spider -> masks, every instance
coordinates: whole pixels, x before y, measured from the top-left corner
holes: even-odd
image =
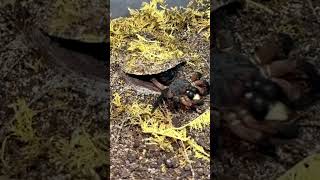
[[[267,147],[273,151],[277,140],[282,139],[289,139],[297,137],[298,133],[298,127],[295,122],[296,116],[296,111],[302,104],[302,108],[311,103],[310,99],[317,99],[313,98],[306,99],[306,97],[314,97],[319,91],[320,76],[312,64],[292,56],[293,48],[293,40],[289,35],[281,33],[272,35],[270,39],[261,46],[255,49],[255,55],[251,58],[245,56],[237,52],[233,46],[231,33],[227,31],[222,31],[218,33],[217,41],[218,51],[214,54],[212,62],[214,66],[213,89],[214,96],[215,101],[211,102],[213,106],[220,113],[223,124],[228,129],[235,135],[248,142],[253,143],[261,147]]]
[[[203,101],[202,100],[204,96],[208,95],[209,91],[209,83],[205,80],[201,79],[202,74],[198,72],[194,72],[191,77],[191,82],[186,79],[178,78],[174,80],[167,86],[162,85],[160,82],[155,79],[152,79],[152,82],[161,90],[161,94],[156,100],[152,111],[153,113],[163,100],[167,103],[170,109],[178,110],[179,109],[188,110],[192,109],[196,110],[197,106],[202,105]]]

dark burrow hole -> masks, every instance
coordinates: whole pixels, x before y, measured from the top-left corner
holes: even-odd
[[[109,47],[110,43],[105,42],[97,43],[92,43],[84,42],[76,40],[60,38],[59,37],[51,36],[45,33],[52,41],[58,43],[59,45],[60,46],[66,49],[70,50],[84,54],[91,56],[100,61],[102,61],[106,62],[108,58],[109,52]]]
[[[160,91],[160,89],[151,82],[151,81],[154,77],[157,81],[166,86],[170,85],[171,82],[178,76],[178,72],[182,67],[185,64],[183,63],[175,67],[161,73],[152,75],[138,75],[125,73],[125,76],[126,80],[133,84],[137,86],[143,87],[153,91]]]

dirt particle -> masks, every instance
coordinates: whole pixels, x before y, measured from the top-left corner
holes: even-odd
[[[127,169],[123,169],[122,176],[122,178],[129,178],[130,174],[131,174],[129,170]]]
[[[128,161],[131,163],[135,162],[138,157],[137,156],[135,152],[129,152],[127,156],[128,157]]]
[[[136,139],[133,144],[133,148],[136,149],[140,146],[140,142],[141,143],[139,139]]]
[[[191,169],[191,167],[187,165],[187,166],[184,167],[185,172],[186,171],[190,171]]]
[[[177,162],[173,159],[166,159],[165,162],[166,167],[169,168],[176,168],[177,166]]]

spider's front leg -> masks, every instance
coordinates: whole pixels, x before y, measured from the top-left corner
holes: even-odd
[[[298,71],[298,60],[289,59],[287,60],[280,60],[274,61],[268,64],[262,66],[262,71],[265,76],[272,77],[282,77],[290,73],[297,73]]]
[[[262,73],[266,78],[270,79],[280,87],[285,94],[288,100],[292,102],[300,98],[301,96],[301,91],[297,85],[284,78],[285,77],[290,74],[299,74],[298,68],[301,61],[294,59],[287,59],[289,54],[293,47],[293,40],[288,35],[284,34],[278,34],[268,41],[262,46],[256,49],[255,56],[255,60]],[[281,60],[277,58],[285,58]]]
[[[320,77],[317,71],[313,65],[309,63],[299,59],[290,59],[284,60],[275,61],[262,67],[262,71],[266,76],[266,77],[270,79],[280,87],[289,101],[293,103],[301,100],[301,98],[308,94],[312,91],[318,94],[319,87]]]
[[[168,87],[159,82],[156,78],[152,78],[151,81],[154,85],[162,91],[166,89]]]
[[[268,136],[272,137],[279,138],[289,139],[297,137],[298,132],[298,128],[294,122],[287,120],[283,122],[282,121],[274,120],[258,120],[253,117],[249,112],[243,109],[238,111],[238,115],[242,120],[243,124],[248,128],[257,130]],[[293,116],[292,114],[291,117]]]
[[[282,90],[290,104],[296,104],[301,102],[306,93],[309,93],[309,89],[304,85],[309,84],[319,90],[320,88],[319,84],[320,80],[319,74],[314,70],[315,68],[309,63],[300,59],[293,58],[289,55],[293,48],[294,48],[293,41],[289,36],[285,34],[280,33],[276,35],[262,46],[256,49],[255,58],[257,64],[260,68],[263,74],[277,84]],[[300,85],[304,84],[303,87]]]
[[[161,90],[161,92],[160,96],[158,96],[153,104],[153,109],[151,111],[152,114],[159,106],[160,104],[161,103],[164,101],[168,101],[166,100],[171,99],[173,98],[173,94],[170,90],[169,88],[164,88],[166,89]]]
[[[297,137],[298,133],[298,128],[293,123],[289,122],[268,121],[264,120],[258,120],[253,117],[248,111],[241,108],[234,108],[233,111],[225,112],[222,118],[226,121],[228,129],[235,135],[239,137],[239,138],[243,140],[254,144],[261,148],[261,147],[268,152],[274,153],[275,144],[274,140],[281,139],[289,139]]]
[[[192,84],[197,90],[201,96],[206,96],[209,92],[210,87],[208,82],[205,80],[203,80],[201,79],[202,75],[200,72],[196,72],[192,74],[191,78]]]
[[[246,126],[242,121],[241,117],[239,117],[238,113],[230,111],[223,113],[222,119],[225,120],[226,124],[228,128],[233,134],[237,136],[241,139],[248,142],[256,144],[262,140],[263,139],[265,139],[263,133],[257,130]]]
[[[265,42],[264,42],[262,46],[256,48],[254,61],[255,61],[257,65],[263,65],[268,64],[277,59],[287,59],[290,53],[294,46],[293,39],[288,35],[283,33],[279,33],[277,34],[273,34],[270,39],[269,39]]]
[[[202,103],[204,102],[200,100],[202,99],[196,100],[192,99],[186,95],[182,95],[180,98],[180,102],[186,110],[193,109],[197,110],[197,106],[204,104]]]
[[[189,99],[189,97],[185,95],[184,95],[180,97],[180,103],[183,104],[186,109],[190,109],[193,105],[193,103],[191,99]]]

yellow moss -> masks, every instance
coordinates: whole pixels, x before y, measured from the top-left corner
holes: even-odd
[[[199,145],[195,142],[195,140],[190,138],[187,142],[188,144],[191,148],[195,154],[195,157],[200,159],[204,159],[205,160],[210,161],[210,154],[206,153],[203,147]]]
[[[166,165],[165,164],[161,164],[161,171],[162,173],[166,173],[167,171]]]
[[[159,146],[162,150],[170,152],[174,152],[174,149],[171,143],[166,137],[167,136],[161,136],[154,134],[153,137],[149,138],[146,139],[147,143],[145,144],[154,144],[159,145]]]
[[[282,33],[286,33],[293,37],[299,37],[304,35],[304,33],[302,32],[304,32],[303,28],[301,28],[302,26],[298,24],[294,24],[285,20],[283,20],[283,22],[275,28],[277,32]]]
[[[111,112],[112,119],[114,119],[114,117],[118,116],[125,111],[125,107],[126,108],[123,102],[122,103],[122,99],[118,92],[117,94],[116,91],[114,94],[113,92],[113,96],[110,110]]]
[[[117,107],[121,107],[122,105],[121,98],[119,94],[118,93],[114,93],[113,95],[114,97],[112,103],[113,104]]]
[[[45,64],[43,64],[43,60],[41,59],[37,59],[29,61],[31,60],[29,59],[24,59],[24,65],[28,68],[32,69],[35,73],[37,73],[45,67]]]
[[[53,149],[49,153],[51,163],[60,164],[68,170],[72,175],[83,174],[87,176],[93,177],[96,175],[95,168],[100,167],[104,165],[107,165],[108,161],[107,152],[107,146],[103,143],[107,136],[94,136],[96,137],[91,136],[83,129],[76,129],[73,133],[70,140],[59,138],[53,140]]]
[[[143,133],[152,135],[148,138],[146,140],[148,144],[157,144],[162,149],[166,151],[174,152],[175,151],[172,145],[173,142],[178,141],[182,142],[195,153],[195,157],[207,160],[209,160],[210,154],[206,153],[202,146],[198,145],[193,138],[189,137],[187,132],[187,128],[190,128],[192,130],[202,130],[210,126],[210,110],[205,111],[205,112],[185,125],[177,128],[173,126],[172,121],[172,115],[170,111],[166,111],[158,109],[153,113],[151,113],[152,107],[150,104],[146,104],[142,103],[134,102],[131,104],[125,104],[121,103],[121,98],[119,94],[115,93],[112,102],[118,106],[122,108],[127,110],[128,115],[130,119],[131,124],[139,125]]]
[[[151,105],[142,104],[136,103],[131,104],[133,105],[128,105],[128,111],[130,118],[137,122],[142,130],[143,133],[151,134],[152,136],[146,140],[153,143],[157,143],[162,149],[170,151],[174,151],[173,146],[170,144],[176,141],[181,141],[187,145],[195,153],[195,157],[204,159],[209,161],[210,154],[206,153],[202,146],[198,145],[193,138],[189,137],[187,133],[187,127],[194,129],[200,130],[208,127],[210,123],[209,114],[209,110],[204,113],[186,125],[179,128],[175,128],[172,124],[172,115],[169,111],[164,112],[157,110],[151,115]]]
[[[150,41],[139,35],[137,35],[138,39],[139,40],[133,40],[133,41],[129,43],[128,52],[131,52],[129,56],[129,59],[126,64],[126,67],[131,67],[135,65],[138,61],[144,64],[147,64],[143,62],[149,62],[147,61],[157,64],[162,64],[173,59],[177,59],[182,58],[184,54],[182,51],[170,46],[171,45],[162,45],[164,44],[158,41]]]
[[[14,103],[9,106],[14,109],[14,115],[12,123],[9,128],[10,133],[2,144],[1,160],[5,167],[10,170],[9,174],[24,171],[34,162],[38,160],[40,155],[49,154],[49,159],[52,166],[57,166],[66,168],[67,172],[68,173],[78,177],[92,177],[96,176],[94,169],[104,165],[108,162],[107,155],[107,144],[106,146],[107,135],[97,133],[95,136],[91,136],[82,129],[74,131],[70,139],[57,135],[50,137],[41,137],[38,133],[35,125],[34,124],[34,119],[37,114],[43,111],[34,110],[30,108],[24,99],[19,99]],[[8,138],[22,143],[19,150],[21,152],[18,154],[19,158],[15,157],[15,162],[14,166],[9,163],[11,159],[6,153],[5,150],[13,147],[8,147]]]
[[[2,148],[1,157],[3,165],[9,169],[13,171],[18,171],[28,166],[31,162],[37,158],[43,150],[45,146],[41,143],[42,138],[38,137],[36,129],[32,126],[34,126],[34,116],[39,112],[33,110],[29,107],[24,99],[20,98],[14,103],[8,106],[14,110],[14,116],[9,127],[9,135],[5,139],[2,144]],[[9,138],[14,139],[23,143],[20,147],[20,154],[23,158],[18,159],[15,165],[11,166],[7,163],[6,156],[6,152],[5,152],[7,144]],[[9,162],[10,161],[9,157],[7,158]]]
[[[196,118],[192,121],[191,121],[187,124],[181,127],[175,129],[183,129],[187,127],[190,127],[191,129],[200,130],[204,129],[205,127],[210,126],[210,110],[205,111],[203,114],[202,114]]]
[[[15,112],[14,121],[10,129],[14,136],[16,136],[20,140],[24,142],[32,142],[36,140],[34,139],[37,139],[36,133],[33,127],[33,118],[36,114],[36,112],[29,108],[25,100],[23,99],[18,99],[16,103],[10,105],[9,107],[13,108]]]
[[[319,169],[320,163],[320,154],[318,153],[317,153],[309,156],[299,162],[281,176],[276,179],[277,180],[315,180],[320,179],[320,173]]]
[[[197,1],[192,7],[191,5],[187,8],[177,9],[179,8],[167,8],[163,0],[151,0],[150,3],[143,3],[141,9],[137,10],[133,10],[129,9],[131,15],[128,17],[115,19],[111,21],[110,27],[110,31],[112,52],[112,56],[117,57],[120,53],[124,53],[130,55],[126,68],[133,68],[137,62],[143,63],[147,61],[157,64],[162,64],[178,58],[189,57],[189,52],[185,51],[191,45],[185,41],[185,37],[191,37],[197,34],[203,35],[204,39],[209,39],[210,15],[210,3],[203,1]],[[157,8],[159,4],[161,8]]]

